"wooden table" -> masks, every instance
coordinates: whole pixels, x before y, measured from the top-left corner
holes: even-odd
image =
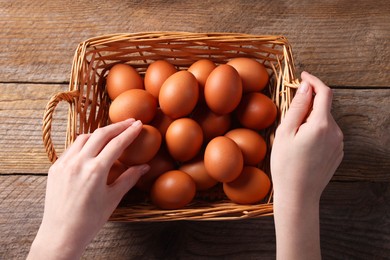
[[[390,257],[390,47],[390,6],[387,0],[370,1],[356,0],[334,1],[189,1],[93,1],[51,1],[22,0],[18,1],[0,1],[0,231],[0,259],[22,259],[26,257],[42,217],[47,170],[50,165],[41,142],[41,121],[44,108],[51,95],[67,89],[73,54],[78,43],[91,37],[111,33],[156,31],[233,32],[256,34],[279,34],[287,36],[292,46],[298,72],[306,70],[318,76],[334,89],[333,114],[345,134],[345,158],[323,195],[321,206],[321,240],[324,259],[381,259]],[[129,259],[192,258],[275,259],[275,240],[273,217],[238,221],[143,223],[107,223],[85,252],[84,259]],[[57,147],[63,144],[66,121],[66,105],[60,106],[55,116],[54,130]]]

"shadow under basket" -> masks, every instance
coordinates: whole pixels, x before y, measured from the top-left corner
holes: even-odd
[[[273,100],[278,109],[278,116],[276,122],[262,133],[268,145],[267,155],[261,167],[270,177],[269,164],[269,157],[273,139],[276,128],[288,109],[298,83],[294,75],[295,71],[291,48],[286,38],[282,36],[267,36],[230,33],[198,33],[176,32],[150,32],[148,33],[114,34],[92,38],[79,44],[74,57],[69,86],[69,91],[59,93],[53,96],[48,103],[43,117],[43,141],[50,161],[55,162],[57,156],[53,143],[51,132],[54,111],[59,101],[65,101],[69,103],[68,121],[66,135],[65,148],[69,146],[79,134],[92,132],[98,128],[109,124],[108,115],[110,100],[106,91],[105,79],[110,68],[117,63],[125,63],[131,65],[143,76],[149,64],[157,60],[167,60],[179,70],[185,70],[194,62],[201,59],[209,59],[218,65],[223,64],[236,57],[247,57],[255,59],[265,65],[270,77],[269,84],[263,92]],[[142,221],[207,220],[231,220],[260,217],[273,214],[272,191],[262,202],[252,205],[239,205],[232,202],[224,196],[221,185],[205,192],[198,193],[192,203],[179,210],[161,210],[152,205],[144,194],[133,189],[127,194],[113,214],[109,220],[125,222]]]

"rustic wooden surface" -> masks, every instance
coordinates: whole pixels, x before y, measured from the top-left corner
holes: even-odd
[[[335,90],[333,114],[345,134],[345,158],[323,195],[321,207],[321,240],[324,259],[385,259],[390,257],[390,69],[390,6],[386,0],[378,1],[347,0],[343,1],[187,1],[52,1],[0,1],[0,246],[0,259],[25,259],[42,217],[47,169],[50,165],[41,142],[41,124],[43,109],[52,94],[66,90],[74,51],[78,43],[90,37],[110,33],[156,31],[231,32],[259,34],[281,34],[287,36],[292,44],[297,71],[307,70],[320,77]],[[180,258],[275,259],[275,237],[272,217],[242,221],[147,223],[108,223],[86,250],[84,259],[122,259],[143,258],[147,259]],[[56,148],[61,152],[66,122],[66,104],[61,104],[56,111],[53,131]]]

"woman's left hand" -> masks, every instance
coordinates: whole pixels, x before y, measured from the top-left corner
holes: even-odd
[[[31,248],[28,259],[72,259],[79,258],[88,244],[94,237],[110,216],[119,203],[121,199],[135,184],[141,176],[149,170],[149,165],[141,165],[129,167],[112,185],[107,185],[107,178],[110,169],[126,147],[130,145],[140,132],[142,128],[142,122],[132,119],[121,122],[97,129],[93,134],[82,134],[75,141],[50,168],[47,181],[44,215],[40,228]]]

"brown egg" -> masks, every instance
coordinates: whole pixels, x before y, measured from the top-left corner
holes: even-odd
[[[195,183],[191,177],[187,174],[181,171],[177,170],[173,170],[165,173],[158,177],[151,189],[151,197],[153,204],[163,209],[177,209],[181,208],[185,206],[192,201],[195,195],[196,191],[196,187]]]
[[[158,99],[159,94],[161,87],[167,78],[177,72],[176,68],[170,63],[164,60],[158,60],[149,65],[146,71],[144,81],[145,86],[145,90],[152,94],[154,97]]]
[[[156,113],[157,107],[157,100],[149,93],[144,90],[138,89],[133,89],[124,92],[117,97],[111,104],[109,108],[109,117],[112,123],[119,122],[130,118],[134,118],[141,121],[145,124],[149,123],[154,117]]]
[[[168,116],[164,114],[160,108],[159,109],[158,107],[157,112],[154,118],[150,124],[151,125],[157,128],[160,132],[164,140],[166,132],[169,126],[174,120]]]
[[[204,87],[206,83],[206,81],[211,72],[216,68],[216,65],[211,61],[206,59],[202,59],[193,63],[188,69],[188,71],[192,73],[195,77],[197,79],[199,86],[199,100],[204,100]]]
[[[231,125],[231,118],[230,114],[219,115],[213,112],[205,106],[199,106],[194,112],[192,117],[201,127],[203,131],[204,141],[207,142],[214,138],[218,136],[223,135],[228,131]]]
[[[121,162],[129,166],[133,165],[146,163],[152,159],[157,153],[160,148],[162,140],[160,132],[156,128],[149,125],[143,125],[142,129],[140,133],[130,146],[127,147],[119,158]]]
[[[135,69],[129,65],[125,64],[117,64],[112,67],[108,73],[106,81],[106,87],[109,97],[113,100],[119,95],[124,92],[131,89],[143,89],[143,81],[141,77]]]
[[[197,157],[190,161],[182,165],[179,169],[180,170],[186,173],[192,177],[195,182],[196,186],[196,189],[200,191],[202,190],[206,190],[216,185],[218,182],[209,175],[204,165],[203,154],[201,154],[197,156]]]
[[[174,119],[182,117],[190,114],[195,107],[198,101],[199,89],[198,84],[196,79],[190,72],[186,71],[180,71],[170,76],[166,81],[165,81],[160,90],[159,97],[159,103],[161,108],[164,113]]]
[[[142,190],[146,191],[150,191],[151,188],[155,180],[162,174],[168,171],[175,169],[175,163],[174,161],[169,155],[165,149],[160,149],[156,156],[148,162],[146,163],[150,166],[150,170],[147,173],[142,176],[136,184],[136,187]]]
[[[264,158],[266,154],[267,148],[266,143],[261,135],[256,131],[244,128],[240,128],[231,130],[224,135],[233,140],[240,148],[243,154],[244,162],[245,165],[250,165],[255,166],[259,164]]]
[[[203,142],[203,135],[201,127],[193,120],[189,118],[180,118],[171,123],[167,130],[165,138],[167,148],[172,157],[176,160],[182,162],[187,161],[193,158],[199,152]]]
[[[204,163],[207,171],[211,177],[218,181],[223,182],[228,182],[232,181],[239,176],[242,170],[243,166],[243,156],[241,150],[235,142],[229,138],[224,136],[220,136],[211,140],[206,147],[204,157]]]
[[[110,170],[108,176],[107,181],[107,185],[109,185],[115,182],[116,179],[124,172],[128,169],[126,165],[117,160],[118,161],[115,161]]]
[[[237,106],[240,102],[242,95],[242,82],[240,77],[237,71],[232,67],[228,65],[224,64],[220,65],[212,71],[207,79],[204,90],[205,100],[209,108],[214,112],[218,114],[227,114],[233,111]]]
[[[263,94],[259,93],[252,92],[244,95],[241,102],[236,111],[238,120],[244,127],[259,130],[266,128],[272,125],[276,119],[277,113],[277,109],[275,105],[271,99]]]
[[[254,59],[242,57],[238,57],[240,58],[235,58],[229,61],[227,64],[235,68],[239,74],[242,80],[243,84],[243,93],[249,92],[253,92],[260,91],[268,84],[269,76],[265,66]]]
[[[223,183],[223,188],[224,192],[229,199],[236,203],[241,204],[253,204],[259,202],[264,199],[269,192],[271,184],[269,177],[261,170],[255,167],[251,166],[245,166],[241,174],[233,182]]]

